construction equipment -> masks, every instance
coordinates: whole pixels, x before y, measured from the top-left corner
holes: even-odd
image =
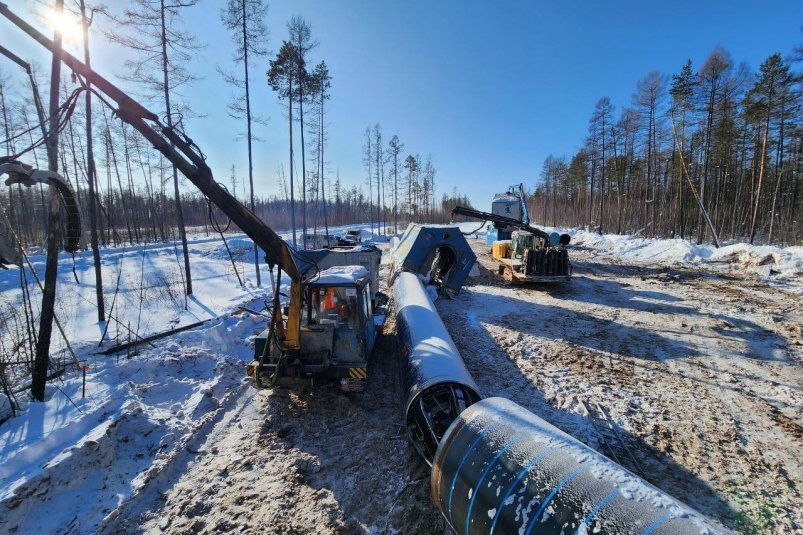
[[[400,272],[410,272],[419,274],[449,296],[457,294],[475,263],[476,256],[458,227],[446,225],[424,225],[411,223],[404,232],[398,244],[391,252],[391,283]]]
[[[362,235],[360,229],[350,229],[344,235],[337,238],[338,245],[355,245],[362,242]]]
[[[526,204],[526,199],[523,183],[509,187],[506,193],[495,193],[492,203],[492,214],[501,218],[498,221],[502,222],[501,217],[529,225],[530,221],[528,210]],[[495,222],[493,227],[486,234],[486,243],[490,245],[497,240],[507,240],[511,238],[511,229],[507,224]]]
[[[548,233],[529,224],[529,217],[524,207],[524,221],[494,213],[485,212],[457,205],[451,212],[452,216],[464,216],[494,223],[487,231],[495,237],[491,244],[492,257],[499,263],[498,272],[504,279],[516,283],[563,282],[571,279],[572,267],[568,255],[567,247],[571,239],[568,234]],[[509,236],[510,239],[496,239],[500,236]]]
[[[271,270],[276,267],[269,324],[264,340],[246,371],[258,386],[272,383],[279,377],[290,375],[300,377],[325,376],[341,378],[344,389],[349,391],[362,390],[367,376],[367,358],[373,346],[373,306],[377,295],[376,280],[363,266],[342,267],[341,263],[351,261],[351,256],[335,251],[298,251],[293,248],[215,180],[203,153],[187,135],[174,126],[165,126],[157,116],[106,79],[54,43],[11,11],[6,4],[0,3],[0,13],[22,30],[61,59],[73,72],[74,79],[84,88],[99,95],[104,103],[118,106],[114,114],[145,137],[155,148],[264,251],[266,261]],[[287,304],[283,307],[280,299],[283,275],[290,279]],[[352,336],[339,336],[336,331],[345,324],[359,331]],[[323,305],[332,303],[350,306],[348,311],[340,307],[333,313]],[[364,254],[376,256],[378,261],[368,263],[370,268],[378,265],[379,250],[367,250]],[[317,307],[318,316],[312,313],[313,305]],[[336,266],[322,270],[323,264]]]
[[[68,182],[56,172],[36,169],[29,165],[13,160],[0,163],[0,176],[8,175],[4,185],[11,186],[17,184],[30,187],[36,184],[50,185],[55,188],[64,207],[64,214],[65,226],[63,247],[66,252],[74,253],[79,250],[81,235],[81,229],[80,210],[74,193]],[[0,268],[5,264],[19,264],[21,260],[19,246],[14,238],[13,228],[4,228],[7,222],[3,221],[0,225]]]

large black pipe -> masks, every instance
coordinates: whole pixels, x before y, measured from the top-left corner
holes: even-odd
[[[716,529],[690,509],[598,453],[511,401],[501,398],[487,398],[466,409],[444,434],[434,459],[431,481],[434,502],[458,535],[520,534],[578,534],[691,535],[717,533]]]
[[[405,422],[409,437],[419,453],[430,464],[443,434],[463,410],[481,398],[478,388],[463,362],[455,345],[417,275],[407,272],[398,274],[393,287],[400,359],[401,379],[403,388]]]

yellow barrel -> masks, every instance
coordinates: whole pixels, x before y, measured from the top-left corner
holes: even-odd
[[[492,246],[492,256],[497,259],[508,258],[510,253],[511,245],[511,240],[500,240],[494,242]]]

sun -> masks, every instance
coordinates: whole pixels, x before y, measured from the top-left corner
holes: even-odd
[[[82,35],[82,29],[79,19],[74,15],[66,11],[58,12],[54,9],[50,8],[45,11],[43,17],[48,27],[55,31],[59,31],[62,35],[63,40],[73,42],[81,41]]]

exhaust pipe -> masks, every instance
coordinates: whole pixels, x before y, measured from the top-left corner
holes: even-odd
[[[496,397],[479,401],[464,411],[443,436],[434,458],[431,482],[434,502],[456,533],[463,535],[520,534],[586,534],[696,535],[718,533],[714,527],[692,510],[595,451],[509,400]]]

